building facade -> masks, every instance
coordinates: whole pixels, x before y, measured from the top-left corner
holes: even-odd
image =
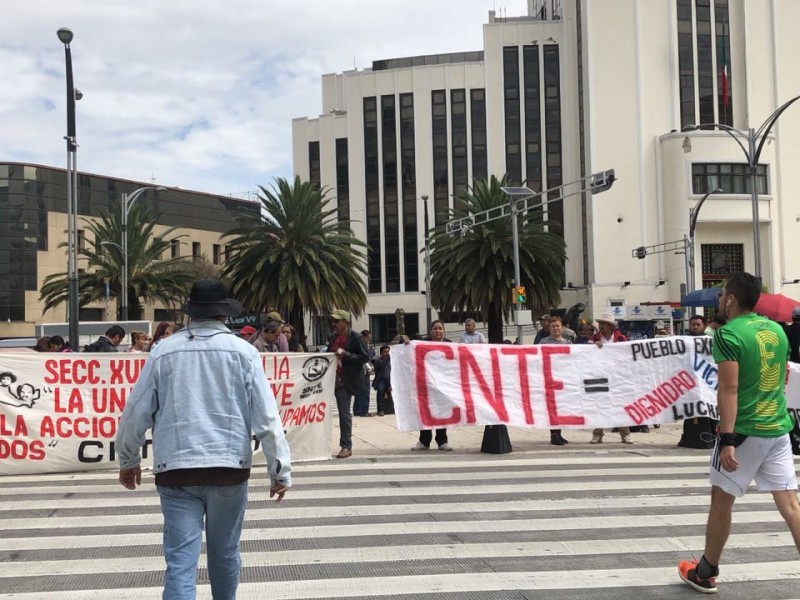
[[[65,169],[19,163],[0,163],[0,279],[4,282],[0,289],[0,338],[33,337],[35,324],[67,321],[66,303],[45,313],[38,293],[43,281],[50,274],[67,272],[67,250],[59,245],[66,241],[67,221],[66,175]],[[173,226],[178,229],[170,235],[176,236],[170,250],[171,256],[184,256],[218,266],[224,261],[224,242],[220,236],[233,227],[236,216],[245,212],[259,212],[259,203],[230,197],[178,189],[154,190],[144,194],[137,202],[146,204],[157,219],[156,232],[162,232]],[[94,243],[85,227],[87,220],[95,219],[108,210],[112,201],[119,201],[122,195],[154,184],[119,179],[86,173],[78,173],[78,224],[79,244]],[[80,308],[81,321],[113,321],[118,313],[114,299]],[[160,320],[168,315],[170,307],[145,304],[145,319]],[[107,240],[118,245],[122,240]]]
[[[658,253],[655,247],[683,240],[689,229],[689,211],[709,192],[719,187],[697,215],[695,268],[688,274],[690,289],[713,285],[735,270],[754,271],[754,210],[745,141],[709,124],[756,130],[781,104],[800,94],[799,37],[791,29],[800,19],[800,3],[790,0],[528,0],[525,16],[501,17],[490,11],[481,50],[374,61],[372,68],[322,76],[322,115],[293,120],[294,170],[300,177],[317,181],[330,190],[342,219],[349,219],[357,236],[369,243],[369,304],[363,326],[376,328],[401,307],[425,328],[424,216],[439,225],[458,194],[477,176],[508,174],[513,183],[541,191],[613,167],[619,180],[603,195],[582,194],[548,205],[545,217],[562,223],[568,254],[562,309],[583,301],[593,317],[610,306],[679,301],[688,281],[684,247]],[[800,295],[800,204],[792,194],[792,165],[800,164],[800,103],[787,110],[768,134],[756,170],[762,275],[771,292]],[[643,260],[633,257],[634,248],[652,247]]]

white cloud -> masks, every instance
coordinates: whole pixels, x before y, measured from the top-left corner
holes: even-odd
[[[375,60],[420,54],[481,49],[483,27],[494,0],[206,0],[30,0],[10,3],[3,8],[4,32],[0,47],[4,84],[0,89],[0,142],[5,151],[0,159],[64,166],[65,99],[64,50],[55,33],[60,26],[70,27],[75,35],[72,46],[76,86],[85,94],[77,106],[79,170],[127,178],[220,193],[237,193],[267,184],[276,176],[291,177],[291,118],[318,115],[321,101],[320,75],[369,65]],[[510,13],[523,14],[526,2],[517,0]]]

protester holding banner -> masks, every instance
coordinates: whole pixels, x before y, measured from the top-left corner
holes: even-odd
[[[571,340],[563,337],[562,333],[564,328],[561,316],[552,316],[549,320],[548,335],[542,338],[538,343],[544,345],[557,344],[572,344]],[[550,444],[555,445],[562,446],[569,443],[562,435],[562,430],[558,429],[550,429],[551,439]]]
[[[176,325],[166,322],[160,322],[156,329],[149,347],[148,351],[152,352],[152,351],[161,341],[161,340],[170,336],[176,331]]]
[[[700,449],[709,449],[713,447],[717,425],[717,421],[708,417],[702,416],[694,416],[683,420],[683,431],[677,446],[682,447]],[[689,325],[689,331],[690,335],[697,337],[706,335],[707,322],[704,316],[699,314],[695,314],[690,318]]]
[[[468,344],[479,343],[487,343],[485,338],[482,333],[476,331],[477,324],[474,318],[467,318],[464,323],[465,331],[460,335],[459,342]]]
[[[440,320],[434,320],[431,324],[429,334],[425,339],[428,341],[450,343],[452,342],[445,337],[445,330],[444,323]],[[420,431],[419,439],[415,445],[411,449],[414,451],[422,451],[429,450],[434,435],[430,429]],[[440,451],[452,451],[452,447],[448,443],[447,428],[437,428],[435,435],[435,440]],[[473,328],[474,333],[474,320],[472,320]]]
[[[613,315],[609,313],[603,313],[597,320],[599,332],[594,335],[593,340],[596,345],[601,348],[608,344],[628,341],[627,337],[621,333],[617,327],[617,322]],[[633,444],[631,437],[629,427],[619,427],[618,430],[621,437],[621,441],[625,444]],[[601,427],[593,430],[593,436],[589,443],[594,444],[602,443],[604,435],[604,431]]]
[[[89,344],[84,347],[84,352],[95,353],[118,352],[117,347],[121,344],[126,332],[120,325],[113,325],[93,343]]]
[[[331,314],[334,331],[328,342],[327,352],[333,352],[337,359],[337,366],[335,390],[335,395],[339,417],[340,431],[340,451],[335,457],[343,459],[352,456],[352,423],[351,400],[358,392],[362,391],[365,384],[363,374],[363,367],[370,359],[369,352],[362,336],[358,332],[351,329],[351,316],[349,312],[344,310],[334,310]]]
[[[800,505],[798,501],[795,467],[788,434],[793,425],[787,407],[784,389],[789,343],[781,326],[752,312],[760,296],[762,280],[747,273],[737,273],[729,276],[719,300],[720,309],[729,321],[715,333],[712,352],[718,369],[717,403],[720,417],[718,438],[712,455],[709,479],[712,487],[704,553],[700,560],[684,560],[679,563],[679,574],[682,580],[701,593],[717,592],[716,578],[719,574],[718,564],[730,531],[734,500],[742,496],[754,479],[759,490],[771,492],[777,508],[789,527],[796,546],[800,551]]]
[[[163,598],[195,598],[197,570],[205,530],[208,573],[213,598],[236,598],[241,564],[239,544],[247,501],[248,483],[253,456],[252,439],[258,440],[266,457],[270,483],[270,497],[281,501],[291,483],[290,455],[275,399],[262,366],[262,358],[254,348],[236,336],[224,325],[226,318],[240,315],[243,305],[228,296],[226,287],[217,280],[200,280],[192,287],[189,301],[182,309],[192,319],[187,329],[161,342],[148,359],[122,414],[115,444],[120,464],[119,483],[131,490],[141,483],[141,451],[147,429],[152,429],[155,479],[164,518],[163,541],[166,567]]]
[[[131,341],[131,345],[128,347],[127,352],[138,353],[142,353],[147,352],[150,340],[147,332],[135,330],[130,332]]]

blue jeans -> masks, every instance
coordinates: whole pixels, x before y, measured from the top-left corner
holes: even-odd
[[[357,416],[365,416],[369,414],[370,392],[370,376],[365,374],[364,377],[364,391],[355,394],[355,398],[353,406],[353,414]]]
[[[162,512],[164,516],[163,543],[167,566],[164,585],[163,600],[194,600],[196,596],[196,577],[202,542],[202,534],[205,527],[209,578],[213,600],[235,600],[241,564],[239,542],[247,500],[248,482],[230,486],[199,486],[181,487],[157,486],[161,501]]]

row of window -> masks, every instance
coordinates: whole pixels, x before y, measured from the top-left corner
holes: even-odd
[[[559,46],[550,44],[543,46],[532,44],[522,46],[522,65],[518,46],[506,46],[503,50],[503,58],[506,173],[513,185],[523,183],[535,191],[562,185],[562,145]],[[563,202],[558,201],[547,205],[547,220],[553,223],[561,223],[563,219]],[[520,103],[520,90],[524,94]],[[523,78],[520,82],[520,65]],[[555,231],[562,231],[560,225]]]
[[[692,194],[706,194],[715,189],[720,189],[726,194],[752,194],[752,176],[748,165],[740,163],[693,163],[692,168]],[[758,194],[769,195],[768,166],[763,164],[756,166],[756,190]]]
[[[728,0],[677,0],[679,79],[679,96],[682,128],[688,125],[721,123],[729,125],[733,124],[731,84],[731,71],[730,32]]]
[[[225,245],[224,254],[222,244],[212,244],[212,252],[211,261],[213,265],[219,265],[223,262],[224,257],[229,251],[229,246]],[[178,239],[174,239],[170,241],[170,258],[181,258],[181,246],[184,242]],[[203,256],[202,247],[200,242],[191,242],[191,255],[194,260],[200,260]],[[87,244],[86,231],[82,229],[78,229],[78,248],[85,249]],[[0,261],[2,261],[1,254]]]
[[[419,291],[419,258],[417,230],[419,196],[416,168],[414,93],[363,98],[366,217],[368,252],[368,288],[370,293],[410,291]],[[479,89],[452,89],[448,95],[447,90],[431,91],[433,170],[432,192],[434,223],[441,224],[450,217],[451,195],[459,195],[466,191],[470,181],[469,142],[471,136],[472,172],[473,177],[487,176],[485,92]],[[347,140],[337,140],[337,192],[340,204],[339,215],[342,219],[342,196],[349,197],[349,184],[347,180]],[[448,127],[452,135],[448,141]]]

